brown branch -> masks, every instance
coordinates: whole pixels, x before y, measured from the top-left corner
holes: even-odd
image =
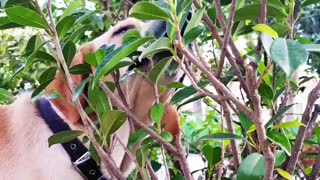
[[[262,83],[265,76],[266,75],[273,64],[274,63],[270,63],[266,68],[264,71],[259,77],[256,83],[255,87],[256,89],[259,88],[260,84]]]
[[[261,4],[260,17],[260,23],[262,24],[266,24],[267,22],[267,0],[261,0]]]
[[[193,180],[193,178],[190,172],[190,169],[188,165],[187,159],[187,155],[185,150],[181,143],[181,138],[180,134],[179,134],[174,137],[174,143],[177,149],[177,155],[179,159],[178,160],[182,171],[185,179],[188,180]]]
[[[101,81],[100,80],[99,85],[106,94],[117,108],[122,111],[123,111],[131,118],[135,125],[142,129],[154,139],[164,146],[166,150],[176,155],[177,153],[177,149],[165,140],[155,132],[146,125],[141,121],[127,108],[124,105],[109,88],[105,85],[103,81]]]
[[[307,105],[304,112],[302,116],[302,120],[300,121],[306,126],[300,126],[298,133],[295,140],[294,145],[292,149],[291,157],[289,160],[286,170],[288,173],[292,174],[294,170],[300,154],[303,144],[305,137],[305,133],[309,125],[309,123],[311,119],[311,114],[312,110],[316,111],[318,109],[314,109],[314,106],[317,99],[319,99],[320,95],[320,81],[319,81],[316,86],[310,93],[308,97]]]
[[[219,22],[223,32],[226,32],[226,26],[223,13],[222,10],[220,2],[220,0],[213,0],[215,7],[216,12],[216,16]]]
[[[217,180],[221,180],[221,178],[223,174],[224,161],[225,157],[224,154],[225,156],[225,147],[224,140],[221,140],[221,160],[217,166],[216,169],[216,178]],[[224,133],[225,126],[224,121],[224,119],[222,115],[219,117],[221,117],[220,120],[221,120],[220,125],[221,133]],[[220,107],[220,112],[223,112],[223,110],[221,106]]]
[[[254,112],[253,110],[252,116],[249,116],[254,123],[256,127],[256,131],[258,136],[259,145],[262,151],[265,158],[266,164],[266,166],[264,180],[271,180],[273,176],[274,164],[275,158],[274,160],[274,155],[271,150],[269,146],[269,143],[267,139],[266,132],[264,125],[265,124],[263,120],[262,113],[261,102],[261,98],[257,91],[257,89],[255,89],[256,75],[254,72],[252,67],[248,65],[247,70],[247,82],[249,89],[249,93],[251,93],[251,99],[253,107]]]
[[[312,168],[312,170],[311,175],[306,179],[309,180],[315,180],[319,178],[320,176],[320,154],[319,154]]]
[[[230,9],[230,13],[226,29],[224,29],[224,37],[222,47],[221,46],[220,59],[219,65],[217,68],[216,72],[216,76],[219,80],[224,64],[224,60],[227,52],[227,48],[230,40],[231,35],[231,31],[233,24],[236,6],[236,0],[232,0]],[[218,16],[224,15],[219,13],[222,13],[220,4],[220,0],[213,0],[219,2],[219,6],[218,7],[216,3],[217,16]],[[224,21],[219,19],[221,25],[221,22],[225,22]]]

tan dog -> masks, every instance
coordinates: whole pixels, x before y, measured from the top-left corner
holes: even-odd
[[[83,179],[73,166],[69,156],[61,145],[54,145],[48,149],[48,138],[53,134],[39,114],[38,109],[35,104],[31,102],[30,94],[27,93],[19,96],[13,104],[6,106],[0,106],[0,179],[16,180],[20,179],[29,180],[39,179],[44,180],[59,180],[66,179],[70,180]],[[155,104],[155,97],[153,84],[143,77],[136,75],[130,77],[124,86],[128,85],[129,95],[133,113],[141,120],[150,125],[149,109]],[[75,57],[72,63],[74,65],[84,63],[85,57],[87,53],[96,51],[100,46],[115,44],[118,48],[121,44],[123,35],[126,30],[131,29],[136,29],[143,34],[142,28],[148,29],[148,24],[130,18],[119,23],[104,34],[91,42],[83,46]],[[48,89],[55,89],[69,102],[59,99],[50,101],[56,112],[72,129],[78,129],[85,131],[79,115],[75,107],[70,103],[72,95],[70,94],[61,74],[57,73],[56,78],[48,87]],[[133,167],[131,162],[125,154],[125,152],[119,142],[113,142],[113,147],[111,155],[118,166],[125,175],[129,174]],[[179,132],[176,111],[166,104],[166,111],[163,122],[169,130]],[[116,133],[121,139],[122,143],[127,144],[130,132],[129,125],[127,121]],[[165,104],[170,100],[171,90],[160,94],[160,101]],[[170,81],[175,81],[177,77],[169,77],[163,76],[160,81],[162,85]],[[78,75],[72,77],[78,85],[84,78]],[[107,174],[106,170],[102,170]],[[124,92],[127,89],[123,88]]]

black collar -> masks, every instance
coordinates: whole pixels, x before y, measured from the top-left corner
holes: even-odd
[[[68,154],[71,160],[73,165],[78,172],[87,180],[105,180],[99,166],[96,163],[90,156],[88,149],[83,145],[79,139],[76,139],[62,144],[64,149]],[[71,130],[67,123],[55,112],[50,103],[47,99],[42,99],[38,101],[37,107],[40,113],[45,122],[54,134],[63,131],[67,131]]]

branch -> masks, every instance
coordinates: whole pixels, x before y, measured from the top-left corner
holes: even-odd
[[[312,169],[311,175],[306,179],[308,180],[314,180],[318,178],[319,178],[320,174],[320,154],[319,154],[316,160],[316,161],[313,166]]]
[[[292,151],[291,157],[288,163],[286,170],[288,173],[292,174],[294,170],[300,154],[303,144],[305,137],[305,133],[309,125],[310,120],[312,119],[311,117],[311,113],[313,109],[314,109],[315,112],[318,112],[320,110],[315,108],[314,107],[316,100],[319,99],[320,95],[320,81],[319,81],[316,86],[310,93],[308,97],[307,105],[304,112],[302,116],[302,120],[300,121],[306,126],[300,126],[296,139],[293,146]]]
[[[228,23],[226,29],[224,29],[224,36],[223,43],[221,48],[220,57],[220,62],[218,68],[217,66],[216,76],[219,80],[223,67],[224,63],[224,61],[227,51],[228,43],[230,39],[231,35],[231,31],[233,24],[236,6],[236,0],[232,0],[230,10],[230,14],[228,19]],[[217,3],[219,3],[219,6],[216,5],[218,19],[221,14],[223,18],[223,16],[222,12],[220,4],[220,0],[213,0]],[[222,18],[221,22],[219,18],[220,24],[225,21]]]
[[[147,160],[147,166],[150,176],[151,180],[158,180],[158,178],[151,165],[150,160]]]
[[[190,169],[188,165],[187,158],[186,158],[187,156],[185,152],[184,148],[181,143],[181,138],[180,133],[178,136],[177,134],[175,138],[174,139],[174,144],[176,145],[177,149],[177,154],[179,158],[178,160],[182,171],[185,179],[188,180],[193,180],[193,178],[191,174]]]
[[[154,139],[164,146],[165,149],[176,155],[177,153],[177,149],[172,145],[165,140],[141,121],[127,108],[124,105],[109,88],[105,85],[103,81],[101,81],[100,80],[99,85],[106,94],[117,108],[122,111],[123,111],[131,118],[135,125],[142,129]]]
[[[262,24],[266,24],[267,22],[267,0],[261,0],[261,8],[260,13],[261,11],[260,16],[260,23]]]
[[[220,2],[220,0],[213,0],[215,6],[214,6],[216,11],[216,15],[221,27],[223,32],[226,32],[226,26],[223,13],[222,10]],[[229,17],[230,19],[230,16]]]

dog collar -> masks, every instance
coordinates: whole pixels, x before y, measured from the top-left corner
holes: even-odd
[[[88,150],[81,142],[78,138],[73,140],[66,143],[62,143],[62,146],[69,156],[75,169],[87,180],[104,180],[106,179],[100,169],[100,168],[93,159],[92,159]],[[68,124],[55,112],[50,103],[47,99],[40,99],[37,104],[39,112],[42,117],[47,125],[51,130],[54,134],[55,133],[72,130],[71,129]]]

